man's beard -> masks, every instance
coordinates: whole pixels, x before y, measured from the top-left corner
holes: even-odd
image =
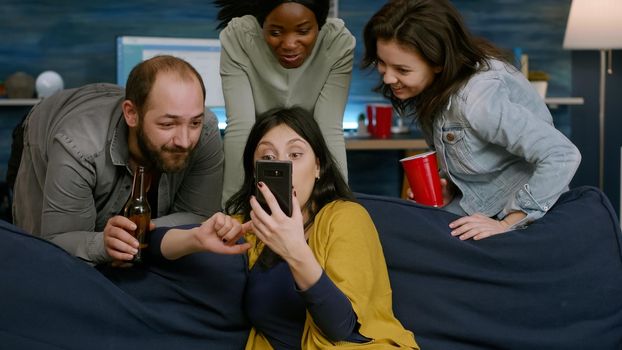
[[[182,171],[187,167],[188,163],[194,149],[192,148],[187,149],[176,147],[161,146],[159,149],[150,142],[143,129],[142,125],[139,125],[137,129],[137,143],[145,161],[149,162],[149,165],[155,168],[158,172],[165,173],[174,173]],[[167,153],[174,156],[174,158],[167,161],[164,156]]]

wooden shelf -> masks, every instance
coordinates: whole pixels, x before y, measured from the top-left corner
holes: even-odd
[[[560,106],[561,105],[583,105],[585,100],[581,97],[548,97],[544,99],[546,104],[551,108],[556,108]]]
[[[0,106],[32,106],[36,104],[42,100],[40,99],[17,99],[4,98],[0,99]]]
[[[345,140],[346,150],[404,150],[427,149],[428,146],[424,139],[411,135],[393,135],[389,138],[385,139],[373,138],[369,136],[365,136],[347,135],[346,133]]]

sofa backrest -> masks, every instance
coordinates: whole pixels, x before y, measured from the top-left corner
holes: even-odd
[[[438,209],[421,206],[405,200],[369,195],[358,195],[359,200],[368,210],[379,232],[391,278],[395,314],[407,328],[413,331],[422,349],[566,349],[571,348],[622,349],[622,243],[619,223],[605,195],[595,188],[583,187],[565,193],[547,215],[525,228],[477,241],[471,240],[463,241],[451,236],[448,224],[458,217]]]
[[[108,278],[90,266],[49,242],[22,232],[14,226],[0,220],[0,342],[0,349],[88,349],[92,350],[177,349],[191,350],[196,349],[243,349],[250,327],[241,308],[246,278],[246,262],[243,255],[219,255],[208,253],[199,253],[165,264],[124,269],[101,267]]]

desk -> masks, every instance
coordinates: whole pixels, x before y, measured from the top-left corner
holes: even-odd
[[[585,100],[581,97],[548,97],[544,99],[547,106],[551,109],[555,109],[559,107],[561,105],[583,105]]]
[[[428,148],[428,145],[422,137],[414,134],[394,134],[389,138],[385,139],[373,138],[370,136],[359,136],[355,134],[351,134],[345,133],[345,140],[346,150],[423,150]]]
[[[40,99],[34,99],[36,98],[28,99],[17,99],[1,98],[0,101],[0,106],[33,106],[39,102],[42,100]]]
[[[390,138],[384,139],[373,138],[370,136],[361,136],[351,133],[345,133],[345,143],[347,151],[399,151],[400,155],[390,167],[396,170],[395,176],[397,177],[398,185],[400,189],[396,194],[406,199],[406,191],[408,187],[407,180],[404,178],[401,166],[398,159],[418,153],[429,148],[422,136],[416,132],[405,134],[392,134]],[[362,167],[350,172],[350,183],[357,192],[374,193],[374,189],[378,188],[378,180],[386,176],[390,176],[392,172],[385,172],[379,175],[376,168],[368,166],[369,160],[367,159]],[[379,156],[369,154],[363,157],[370,157],[374,158]],[[351,159],[355,154],[348,155],[349,164]],[[380,163],[386,164],[386,159],[385,157]],[[359,158],[364,155],[359,155],[353,159]],[[357,189],[357,185],[362,186]],[[365,153],[363,152],[354,152],[357,153]]]

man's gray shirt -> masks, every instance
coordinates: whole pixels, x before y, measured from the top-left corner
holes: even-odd
[[[80,88],[67,90],[45,99],[31,110],[24,124],[24,149],[15,185],[13,211],[15,224],[28,232],[51,241],[76,256],[94,263],[100,263],[110,260],[103,245],[103,231],[108,219],[120,212],[131,192],[132,174],[128,166],[128,127],[122,115],[121,105],[124,98],[124,90],[116,85],[106,84],[92,84]],[[158,226],[172,226],[181,224],[198,223],[220,210],[224,156],[217,120],[213,114],[206,113],[202,134],[185,170],[178,173],[161,173],[158,189],[157,217],[153,222]]]

